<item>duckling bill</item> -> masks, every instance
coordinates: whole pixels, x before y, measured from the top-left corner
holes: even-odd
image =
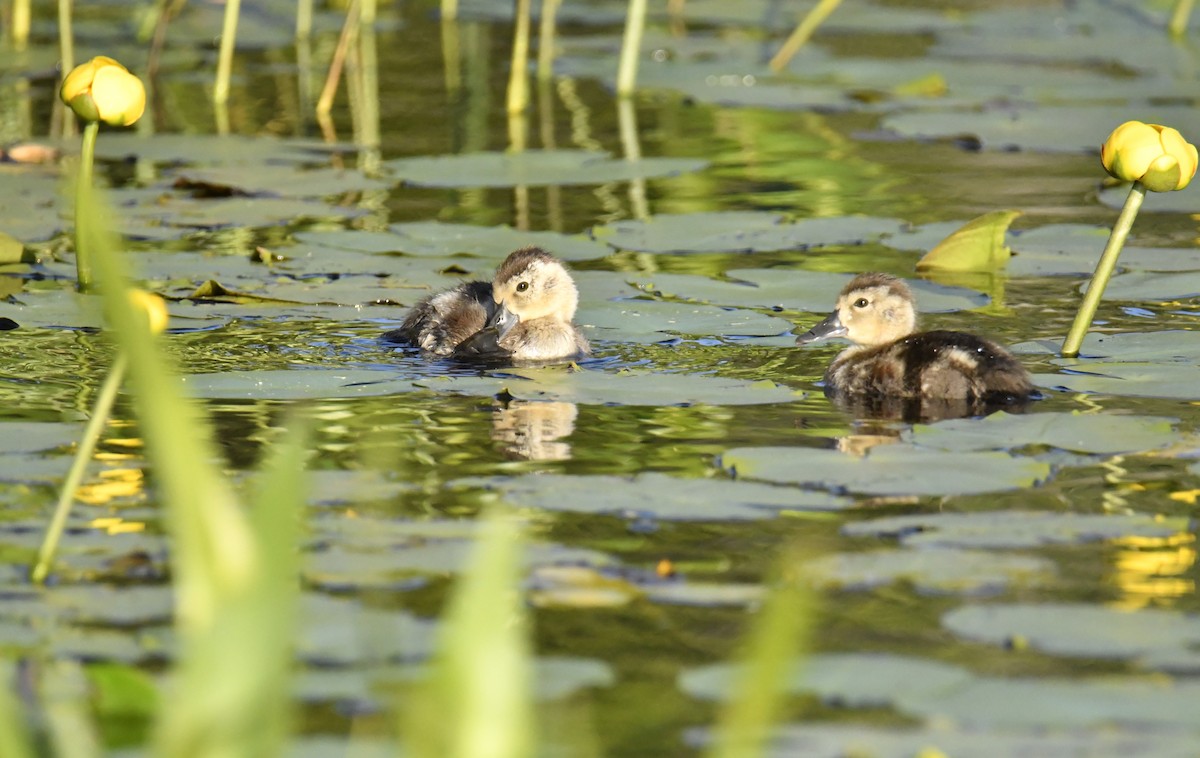
[[[916,332],[916,307],[912,291],[902,280],[888,274],[868,273],[855,277],[840,293],[834,312],[796,340],[799,345],[841,336],[854,343],[835,357],[825,374],[826,393],[835,396],[863,396],[978,401],[994,404],[1019,403],[1036,394],[1029,373],[1009,351],[994,342],[968,333],[949,331]]]
[[[467,282],[418,302],[398,329],[384,333],[383,340],[416,346],[434,355],[473,359],[528,361],[564,360],[590,354],[590,344],[572,322],[578,303],[578,291],[566,267],[555,257],[540,248],[528,247],[514,251],[499,266],[492,281]]]

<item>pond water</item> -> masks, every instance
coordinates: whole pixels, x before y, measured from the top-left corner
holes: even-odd
[[[371,121],[371,94],[335,106],[336,146],[324,144],[309,109],[338,33],[340,11],[320,11],[306,69],[297,68],[290,5],[268,2],[245,12],[225,137],[207,99],[219,9],[190,4],[171,27],[147,117],[129,132],[104,131],[97,152],[129,257],[147,287],[173,299],[168,348],[214,421],[231,473],[251,471],[294,408],[316,418],[299,649],[302,754],[331,754],[390,720],[385,691],[428,652],[430,627],[473,540],[473,516],[494,501],[514,505],[529,522],[528,590],[547,729],[556,741],[613,755],[691,754],[728,690],[729,662],[781,554],[801,557],[817,590],[811,659],[795,674],[776,753],[906,755],[933,744],[948,754],[1192,754],[1200,732],[1200,627],[1194,517],[1200,485],[1199,187],[1149,197],[1079,360],[1056,355],[1125,192],[1107,185],[1095,147],[1125,119],[1165,123],[1200,138],[1196,43],[1168,41],[1163,4],[877,2],[841,8],[782,76],[764,65],[794,20],[792,7],[770,2],[687,2],[683,29],[654,9],[639,75],[646,88],[622,107],[612,95],[624,5],[610,2],[565,3],[555,78],[533,92],[526,154],[504,156],[511,2],[463,2],[459,23],[443,28],[428,1],[382,7],[376,33],[379,149],[356,147]],[[0,537],[0,646],[15,659],[59,657],[159,671],[170,647],[169,553],[129,402],[119,401],[66,536],[50,590],[33,592],[26,571],[111,355],[90,302],[73,294],[68,205],[58,194],[62,167],[0,163],[0,229],[26,243],[36,260],[0,266],[1,314],[19,324],[0,339]],[[822,317],[852,273],[882,270],[912,279],[927,327],[971,330],[1014,346],[1044,395],[1027,413],[927,423],[855,418],[828,402],[817,383],[839,345],[797,349],[793,339]],[[568,259],[583,293],[579,319],[596,352],[577,367],[477,370],[434,361],[378,341],[423,294],[467,276],[484,279],[509,250],[532,242]],[[3,142],[47,141],[55,94],[53,18],[36,19],[34,46],[0,65]],[[948,233],[984,212],[1021,210],[1007,238],[1016,256],[995,276],[921,280],[915,262]],[[109,54],[145,74],[146,46],[132,43],[124,8],[78,9],[80,55]],[[101,711],[101,734],[111,748],[140,744],[147,717]]]

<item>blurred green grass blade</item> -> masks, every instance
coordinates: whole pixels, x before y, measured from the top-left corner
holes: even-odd
[[[128,297],[127,273],[114,241],[99,225],[104,215],[94,194],[86,194],[80,243],[91,252],[113,335],[129,362],[129,378],[142,436],[162,501],[166,504],[172,543],[172,568],[176,593],[176,622],[180,639],[180,656],[157,728],[155,752],[168,757],[254,758],[280,753],[285,729],[296,585],[295,539],[301,506],[304,434],[295,434],[271,457],[259,502],[248,518],[216,464],[219,458],[210,424],[193,401],[184,396],[178,374]]]
[[[47,664],[43,671],[41,686],[42,709],[45,715],[55,758],[97,758],[101,752],[88,701],[88,683],[80,665],[73,661],[55,661]]]
[[[481,517],[481,537],[443,615],[438,648],[427,680],[406,706],[405,733],[409,754],[422,758],[516,758],[532,754],[535,736],[531,694],[531,662],[526,615],[521,592],[522,538],[513,515],[497,511]]]
[[[789,681],[794,674],[798,657],[807,651],[812,615],[812,599],[792,558],[785,558],[783,570],[751,626],[740,657],[741,661],[734,683],[734,690],[719,714],[713,740],[707,753],[712,758],[747,758],[764,755],[768,738],[780,711]]]
[[[27,727],[22,708],[14,693],[16,688],[16,667],[9,661],[0,659],[0,756],[7,758],[34,758],[31,734]]]

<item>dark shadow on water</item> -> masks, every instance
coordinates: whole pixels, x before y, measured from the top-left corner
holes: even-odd
[[[888,396],[836,394],[826,389],[825,394],[839,409],[858,420],[887,420],[914,423],[926,423],[957,418],[986,416],[1001,410],[1010,413],[1023,413],[1029,410],[1035,401],[1042,399],[1041,395],[1022,397],[1008,395],[989,397],[949,398],[895,397]]]

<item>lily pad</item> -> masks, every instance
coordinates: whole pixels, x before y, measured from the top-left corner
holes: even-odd
[[[545,473],[486,480],[463,480],[459,483],[497,489],[505,499],[517,505],[554,511],[564,511],[614,515],[632,519],[649,518],[671,520],[719,521],[770,518],[785,510],[823,511],[843,509],[854,505],[851,499],[820,492],[721,479],[686,479],[658,473],[644,473],[634,477],[567,475]]]
[[[1200,645],[1200,616],[1171,610],[1150,608],[1131,611],[1085,604],[1052,603],[963,606],[942,616],[942,627],[961,638],[1005,647],[1019,639],[1020,644],[1051,655],[1092,658],[1131,659],[1153,652],[1181,650]]]
[[[585,328],[589,336],[595,339],[631,343],[654,343],[669,339],[674,335],[689,335],[709,337],[775,336],[792,330],[792,322],[750,311],[698,304],[631,300],[586,302],[577,313],[576,322]]]
[[[418,618],[406,612],[365,606],[358,601],[321,595],[307,594],[301,598],[301,622],[296,647],[301,659],[313,665],[335,666],[375,664],[425,659],[432,652],[436,625],[434,621]]]
[[[6,421],[3,426],[4,434],[0,436],[0,454],[29,453],[44,451],[68,446],[78,441],[82,434],[82,427],[74,424],[46,422]]]
[[[903,229],[904,223],[896,220],[864,217],[814,218],[789,223],[782,214],[747,211],[656,215],[646,221],[628,220],[592,228],[592,235],[616,249],[656,253],[760,252],[782,250],[796,250],[822,246],[862,244]]]
[[[405,184],[428,187],[496,187],[562,185],[587,185],[646,178],[668,177],[700,170],[707,165],[707,160],[691,158],[645,158],[633,161],[611,157],[609,153],[581,150],[531,150],[522,152],[482,152],[399,159],[385,162],[384,167]]]
[[[1031,584],[1054,572],[1054,564],[1047,560],[1030,556],[998,555],[990,552],[959,549],[879,550],[866,552],[832,554],[805,564],[804,571],[820,584],[851,590],[868,590],[902,581],[912,584],[917,591],[932,594],[987,594],[1000,592],[1012,584]]]
[[[1059,545],[1074,545],[1127,538],[1164,539],[1175,537],[1188,531],[1188,519],[1157,517],[1133,514],[1101,514],[1059,513],[1007,510],[1002,512],[938,513],[886,517],[846,524],[842,529],[843,534],[853,537],[895,537],[904,545],[914,547],[1004,548],[1015,549]]]
[[[803,393],[770,381],[757,382],[707,375],[661,373],[637,370],[624,370],[616,372],[562,367],[508,370],[487,376],[439,376],[413,380],[414,386],[436,391],[470,395],[495,396],[505,391],[514,398],[526,400],[553,400],[573,403],[650,406],[725,405],[748,405],[790,402],[804,397]]]
[[[259,160],[249,164],[187,169],[179,171],[176,186],[188,189],[195,184],[211,191],[223,191],[232,194],[244,194],[269,197],[310,198],[332,196],[354,191],[386,189],[391,183],[367,176],[360,171],[348,169],[321,168],[317,169],[283,165],[265,164]]]
[[[1051,469],[1047,464],[1029,459],[1017,458],[1001,452],[945,452],[894,444],[873,447],[865,457],[857,457],[827,449],[780,447],[736,448],[721,454],[720,465],[738,477],[819,487],[835,491],[846,491],[874,495],[953,495],[1028,488],[1048,477]],[[938,477],[929,476],[929,471],[938,471]]]
[[[853,275],[794,269],[735,269],[726,272],[727,280],[684,274],[627,274],[626,278],[643,291],[654,295],[706,302],[731,307],[780,308],[810,312],[825,312],[833,309],[838,292],[852,279]],[[989,298],[984,294],[963,288],[946,286],[923,281],[911,281],[920,309],[924,312],[938,313],[979,308],[988,304]]]
[[[513,250],[529,246],[539,246],[565,260],[588,260],[606,257],[611,252],[607,247],[580,235],[567,235],[549,231],[523,231],[504,226],[488,227],[427,221],[391,225],[391,229],[400,237],[401,248],[407,254],[425,256],[444,256],[458,254],[468,254],[499,262]],[[492,279],[490,273],[483,279]]]
[[[386,395],[412,390],[413,382],[397,378],[388,372],[360,369],[347,370],[299,368],[294,370],[256,370],[187,375],[180,379],[188,393],[194,397],[214,399],[227,398],[276,399],[337,398]]]
[[[950,234],[917,262],[916,270],[963,271],[990,271],[1003,268],[1011,256],[1011,252],[1006,243],[1006,233],[1013,220],[1022,214],[1018,211],[994,211],[974,219]]]
[[[1160,303],[1179,300],[1186,300],[1200,297],[1200,272],[1180,272],[1164,273],[1135,271],[1115,275],[1109,282],[1102,296],[1104,300]],[[1088,290],[1086,282],[1080,289],[1081,293]]]
[[[1168,330],[1166,331],[1109,334],[1093,332],[1087,334],[1080,349],[1080,359],[1061,359],[1054,361],[1061,365],[1080,368],[1086,371],[1092,359],[1101,359],[1105,362],[1158,363],[1184,362],[1189,363],[1200,362],[1200,331]],[[1012,347],[1015,352],[1030,354],[1058,355],[1061,348],[1061,340],[1023,342]]]
[[[1015,415],[1000,411],[983,418],[949,420],[930,425],[915,425],[907,436],[918,445],[951,451],[1012,449],[1028,445],[1041,445],[1084,453],[1112,454],[1141,451],[1164,447],[1178,441],[1180,435],[1173,429],[1177,419],[1090,413],[1042,413]]]
[[[1070,275],[1091,276],[1111,232],[1111,228],[1076,224],[1052,224],[1010,235],[1010,242],[1015,254],[1008,267],[1010,275],[1017,276]],[[1119,270],[1166,271],[1200,271],[1200,251],[1192,249],[1152,248],[1129,245],[1123,248],[1118,263]]]
[[[1170,398],[1190,401],[1196,399],[1196,366],[1177,363],[1157,363],[1096,361],[1085,363],[1069,371],[1057,374],[1034,374],[1033,379],[1037,386],[1077,392],[1142,397]]]

